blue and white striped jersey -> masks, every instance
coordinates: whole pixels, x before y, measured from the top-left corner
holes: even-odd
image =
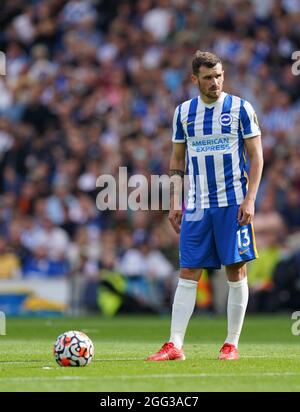
[[[176,108],[173,121],[173,142],[181,143],[186,142],[187,148],[187,166],[189,178],[189,191],[187,209],[194,209],[196,204],[200,201],[201,208],[222,207],[241,204],[245,197],[247,188],[246,157],[244,145],[244,139],[260,135],[260,130],[255,112],[250,103],[238,97],[222,92],[218,100],[211,104],[205,104],[199,96],[184,102]]]

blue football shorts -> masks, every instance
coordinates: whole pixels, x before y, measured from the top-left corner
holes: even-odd
[[[252,224],[240,226],[237,219],[239,205],[225,207],[204,209],[202,217],[196,220],[190,219],[189,212],[185,211],[183,214],[181,226],[179,251],[180,267],[185,268],[195,268],[218,269],[223,265],[230,265],[236,263],[249,261],[258,258],[255,239],[254,230]]]

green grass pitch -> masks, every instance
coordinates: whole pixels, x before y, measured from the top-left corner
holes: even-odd
[[[218,351],[226,333],[226,321],[225,317],[193,316],[186,337],[185,351],[187,360],[183,362],[144,362],[145,356],[158,350],[169,334],[169,318],[143,317],[119,317],[112,319],[104,319],[100,317],[35,319],[25,318],[7,319],[7,336],[0,336],[0,391],[93,391],[97,392],[182,391],[300,391],[300,336],[294,336],[291,331],[292,322],[290,314],[278,316],[261,317],[247,316],[239,346],[240,361],[222,362],[217,360]],[[62,368],[55,363],[52,353],[52,347],[57,335],[68,330],[81,330],[88,334],[95,344],[95,356],[89,367],[79,368]]]

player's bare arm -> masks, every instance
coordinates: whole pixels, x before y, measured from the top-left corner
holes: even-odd
[[[238,220],[241,225],[246,225],[252,222],[255,210],[255,201],[259,185],[261,178],[263,166],[263,154],[261,140],[261,136],[259,135],[252,138],[244,139],[245,147],[250,160],[249,181],[248,186],[248,190],[245,199],[241,205],[238,212]]]
[[[170,179],[171,183],[170,198],[170,205],[169,220],[177,234],[180,232],[180,228],[182,216],[181,203],[182,205],[182,198],[183,182],[185,167],[186,145],[185,143],[173,143],[171,156],[170,163]]]

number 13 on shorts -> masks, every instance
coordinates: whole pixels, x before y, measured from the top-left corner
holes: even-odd
[[[249,228],[247,227],[242,228],[244,229],[240,229],[237,231],[238,247],[240,250],[242,247],[246,247],[250,245]]]
[[[240,255],[247,254],[253,251],[256,257],[258,255],[257,252],[254,232],[252,223],[251,224],[240,227],[237,231],[237,240],[238,250]]]

